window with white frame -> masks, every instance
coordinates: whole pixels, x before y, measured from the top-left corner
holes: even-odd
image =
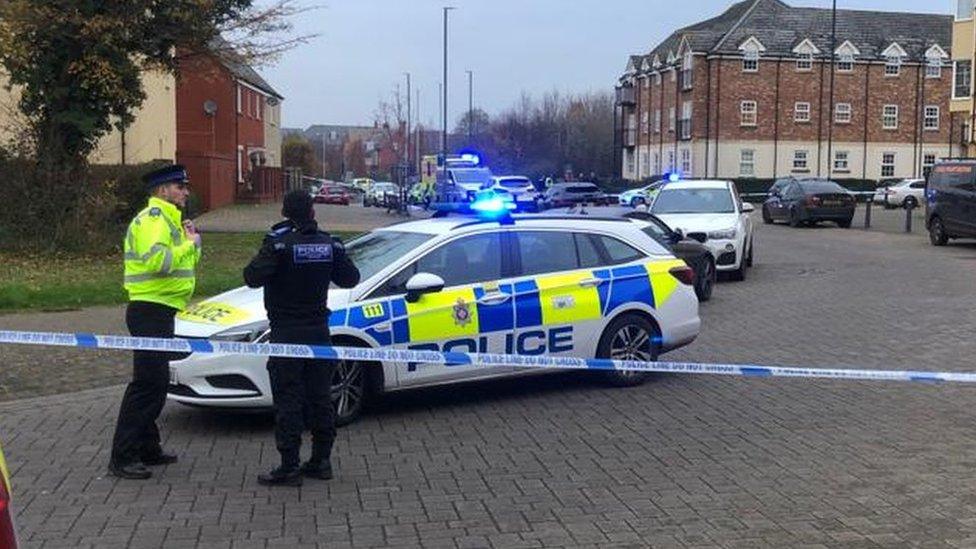
[[[937,79],[941,78],[942,60],[937,57],[931,57],[927,59],[925,70],[925,78],[930,79]]]
[[[759,51],[745,51],[743,55],[742,70],[744,72],[757,72],[759,64]]]
[[[671,82],[675,82],[677,78],[677,67],[673,66],[669,69],[670,71],[670,77]]]
[[[648,129],[650,112],[644,110],[641,117],[641,129],[642,133],[646,133]]]
[[[838,151],[834,151],[833,170],[839,172],[849,172],[849,152],[837,150]]]
[[[654,118],[653,127],[654,133],[660,133],[661,129],[661,113],[660,109],[656,109],[654,113]]]
[[[850,103],[836,103],[834,114],[835,123],[840,124],[850,124],[852,117],[852,107]]]
[[[238,145],[237,149],[236,162],[237,179],[240,184],[244,181],[244,174],[243,170],[244,162],[244,149],[242,145]]]
[[[896,156],[894,152],[886,152],[882,154],[881,169],[881,177],[894,177],[895,171],[895,160]]]
[[[674,172],[675,168],[675,154],[673,150],[669,150],[667,158],[668,158],[667,163],[667,172],[669,173]]]
[[[755,177],[755,149],[740,149],[740,157],[739,174],[743,177]]]
[[[240,114],[242,113],[242,88],[239,84],[237,87],[237,102],[236,100],[237,113]]]
[[[675,107],[669,107],[669,132],[675,132],[676,128],[676,111]]]
[[[796,60],[796,70],[800,72],[807,72],[812,70],[813,62],[813,53],[801,53]]]
[[[793,171],[808,171],[808,150],[795,150],[792,163]]]
[[[972,92],[971,83],[971,72],[972,60],[958,60],[953,62],[954,68],[954,75],[953,98],[956,99],[970,97]]]
[[[748,101],[741,101],[740,106],[740,126],[757,126],[757,101],[746,100]]]
[[[680,123],[680,130],[679,135],[681,139],[691,139],[692,121],[692,112],[693,106],[692,101],[685,101],[682,105],[682,115]]]
[[[264,97],[261,95],[257,95],[256,99],[257,101],[257,106],[256,115],[258,120],[262,120],[263,116]]]
[[[681,173],[687,176],[691,176],[692,170],[691,149],[683,149],[680,151],[681,163]]]
[[[654,85],[660,85],[661,82],[660,73],[656,72],[652,74],[652,80]]]
[[[887,77],[897,76],[900,74],[901,60],[901,56],[887,56],[885,62],[884,75]]]
[[[925,153],[923,156],[923,169],[929,169],[933,167],[936,161],[937,155],[934,153]]]
[[[973,11],[974,5],[973,0],[957,0],[956,20],[968,20],[973,18]]]
[[[810,122],[810,118],[811,106],[809,102],[796,102],[794,108],[794,121],[798,123],[806,123]]]
[[[924,106],[924,129],[927,131],[936,131],[939,129],[940,121],[940,110],[939,106],[929,105]]]
[[[631,150],[625,151],[626,163],[626,171],[631,174],[633,174],[635,167],[635,153]]]
[[[693,59],[692,52],[688,51],[683,55],[682,62],[682,89],[687,90],[692,89],[693,83],[693,73],[692,69],[693,65]]]
[[[659,152],[653,152],[653,174],[661,174],[661,161]]]
[[[839,54],[836,64],[836,72],[852,72],[854,63],[854,56],[849,53]]]
[[[882,127],[886,130],[894,130],[898,128],[898,105],[884,105],[882,115]]]
[[[642,151],[640,158],[640,165],[639,163],[640,168],[647,169],[649,168],[648,161],[649,157],[647,151]],[[641,177],[642,175],[640,172],[644,170],[639,169],[638,177]]]

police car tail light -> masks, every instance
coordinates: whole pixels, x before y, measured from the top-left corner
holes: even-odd
[[[695,278],[695,272],[690,266],[681,266],[679,267],[675,267],[669,270],[669,273],[685,285],[693,285]]]

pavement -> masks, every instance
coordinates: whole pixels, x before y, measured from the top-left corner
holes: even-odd
[[[361,421],[340,430],[334,457],[337,478],[296,489],[270,489],[257,485],[254,477],[276,461],[270,418],[265,414],[223,413],[168,405],[161,419],[166,446],[182,458],[143,483],[103,476],[122,386],[0,403],[0,431],[12,470],[17,524],[26,547],[844,547],[976,547],[976,388],[957,385],[666,375],[633,389],[611,389],[580,372],[419,391],[384,397]],[[672,359],[788,365],[970,371],[976,346],[975,244],[931,247],[923,236],[823,227],[800,229],[758,224],[755,265],[745,282],[722,282],[702,309],[703,333],[693,345],[665,356]],[[69,371],[60,354],[32,358],[46,377]],[[3,364],[24,350],[4,348]]]

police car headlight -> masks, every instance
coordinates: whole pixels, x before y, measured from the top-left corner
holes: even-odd
[[[728,239],[735,239],[737,232],[735,227],[727,229],[723,230],[711,231],[707,233],[708,238],[717,240]]]
[[[210,339],[221,341],[229,341],[251,343],[261,343],[266,342],[270,334],[269,322],[265,320],[228,329],[213,335]]]

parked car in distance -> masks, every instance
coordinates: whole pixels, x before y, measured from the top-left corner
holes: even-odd
[[[661,180],[639,188],[625,191],[618,196],[619,205],[623,205],[635,207],[640,204],[648,204],[652,202],[657,193],[666,181]]]
[[[715,259],[710,250],[705,244],[707,237],[704,233],[698,233],[693,236],[685,235],[679,230],[674,230],[654,215],[647,212],[637,211],[629,211],[624,217],[646,221],[649,225],[642,230],[673,252],[675,256],[685,260],[688,265],[695,271],[694,290],[701,303],[710,300],[717,277]]]
[[[530,178],[525,176],[511,175],[506,176],[494,176],[492,189],[505,192],[511,195],[516,204],[523,208],[531,206],[535,206],[535,200],[538,194],[535,187]]]
[[[929,175],[926,199],[926,222],[931,244],[938,246],[945,245],[950,239],[961,238],[976,238],[976,159],[964,159],[941,161],[935,165]]]
[[[365,193],[374,182],[371,178],[353,178],[350,184],[354,187]]]
[[[747,268],[752,267],[754,250],[753,223],[750,214],[754,209],[751,203],[743,203],[733,182],[721,180],[691,180],[665,183],[649,210],[670,228],[679,229],[688,236],[703,234],[707,237],[703,242],[715,258],[716,270],[728,272],[733,280],[745,280]]]
[[[824,179],[801,179],[789,181],[780,191],[772,189],[762,208],[763,223],[770,224],[776,221],[787,221],[792,228],[802,225],[813,225],[821,221],[834,221],[839,227],[847,228],[851,226],[856,207],[855,196],[836,182]]]
[[[399,187],[395,184],[391,182],[373,182],[368,188],[364,194],[363,203],[363,207],[376,206],[385,206],[388,195],[396,195],[399,191]]]
[[[541,208],[551,208],[566,207],[584,203],[600,205],[605,205],[609,203],[610,199],[596,184],[587,182],[565,182],[553,184],[541,197]]]
[[[882,205],[887,208],[894,208],[898,207],[909,208],[914,208],[919,206],[925,201],[925,195],[926,183],[925,179],[905,179],[888,186],[877,188],[873,198],[873,203]]]
[[[322,186],[318,193],[313,199],[314,203],[349,205],[351,201],[351,195],[343,187],[335,186]]]

